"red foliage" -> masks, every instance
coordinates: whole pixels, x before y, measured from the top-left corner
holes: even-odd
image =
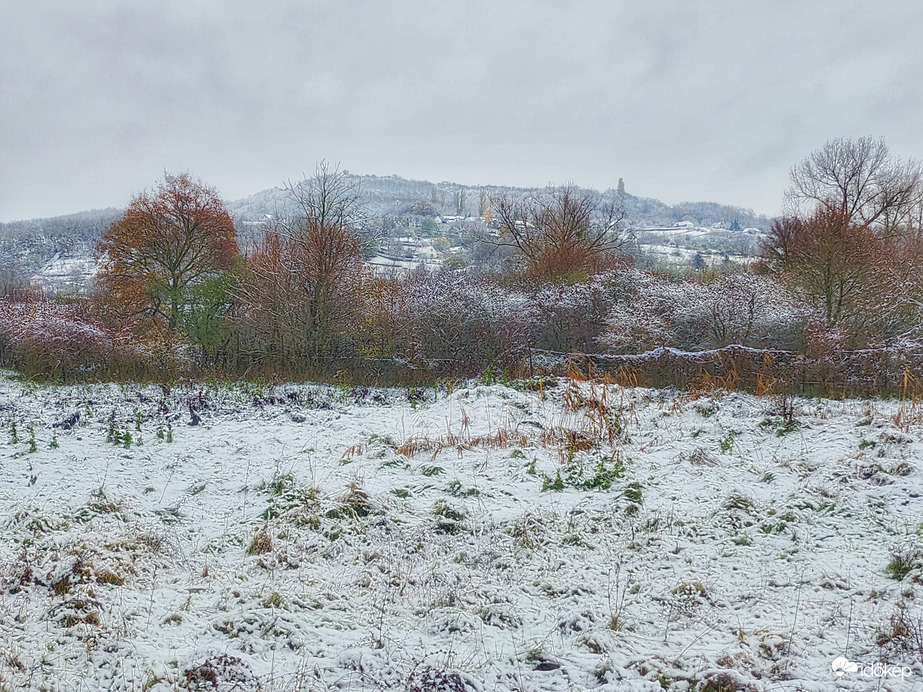
[[[259,360],[269,360],[289,366],[336,355],[343,343],[343,335],[356,316],[365,271],[357,239],[343,227],[311,224],[294,238],[273,233],[267,234],[261,247],[249,258],[249,270],[241,283],[239,293],[240,303],[235,321],[247,336],[249,354]]]
[[[234,225],[216,192],[186,175],[166,175],[153,194],[143,193],[132,201],[123,216],[105,233],[97,248],[102,258],[102,268],[97,280],[101,293],[100,312],[121,323],[131,320],[135,325],[149,325],[152,320],[163,319],[171,330],[176,328],[187,288],[203,278],[228,268],[238,253]]]

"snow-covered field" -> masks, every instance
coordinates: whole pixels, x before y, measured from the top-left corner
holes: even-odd
[[[923,689],[923,611],[918,601],[923,560],[920,411],[902,402],[798,400],[731,394],[688,394],[556,380],[532,390],[475,384],[452,391],[361,390],[313,386],[160,388],[110,385],[59,387],[22,384],[7,373],[0,380],[0,690],[438,690],[803,690]]]

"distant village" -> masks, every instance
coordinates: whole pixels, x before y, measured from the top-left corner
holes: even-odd
[[[645,265],[661,265],[699,269],[726,267],[730,264],[747,265],[755,260],[759,241],[765,232],[757,228],[730,229],[720,222],[707,227],[698,225],[694,220],[682,220],[668,226],[630,228],[627,233],[626,252]],[[366,260],[371,269],[379,276],[392,276],[420,270],[435,271],[445,267],[456,269],[470,266],[470,244],[453,244],[449,237],[456,239],[470,233],[471,225],[485,227],[479,216],[437,215],[422,222],[414,217],[391,230],[401,234],[379,239],[377,252]],[[30,279],[31,287],[48,295],[59,293],[85,294],[89,291],[97,269],[95,258],[84,250],[70,253],[58,252]],[[251,235],[265,223],[249,221]]]

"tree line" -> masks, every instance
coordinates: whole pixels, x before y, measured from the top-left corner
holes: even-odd
[[[375,275],[362,259],[368,242],[355,178],[323,162],[312,177],[286,186],[294,212],[268,222],[256,246],[242,255],[233,222],[215,190],[186,174],[166,175],[154,189],[136,196],[98,245],[100,268],[91,299],[53,302],[0,299],[0,362],[55,376],[155,377],[208,371],[377,382],[418,382],[504,371],[516,376],[535,373],[557,356],[570,353],[635,354],[662,347],[695,352],[732,345],[829,358],[863,349],[915,349],[922,322],[923,176],[919,163],[893,158],[882,139],[831,140],[792,169],[784,216],[774,221],[755,264],[729,271],[704,270],[677,275],[632,266],[624,211],[608,197],[570,185],[539,190],[525,197],[497,194],[485,202],[486,229],[479,240],[484,252],[501,258],[490,271],[453,270],[392,276]]]

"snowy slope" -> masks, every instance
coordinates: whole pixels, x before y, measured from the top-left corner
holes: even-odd
[[[536,391],[474,384],[451,392],[353,389],[306,386],[172,389],[112,385],[57,387],[20,384],[8,374],[0,378],[0,560],[0,679],[7,689],[518,690],[736,690],[923,689],[923,611],[916,601],[923,561],[920,414],[901,402],[795,400],[791,411],[776,398],[729,394],[702,396],[556,380]],[[859,668],[837,677],[831,665],[840,656]]]

